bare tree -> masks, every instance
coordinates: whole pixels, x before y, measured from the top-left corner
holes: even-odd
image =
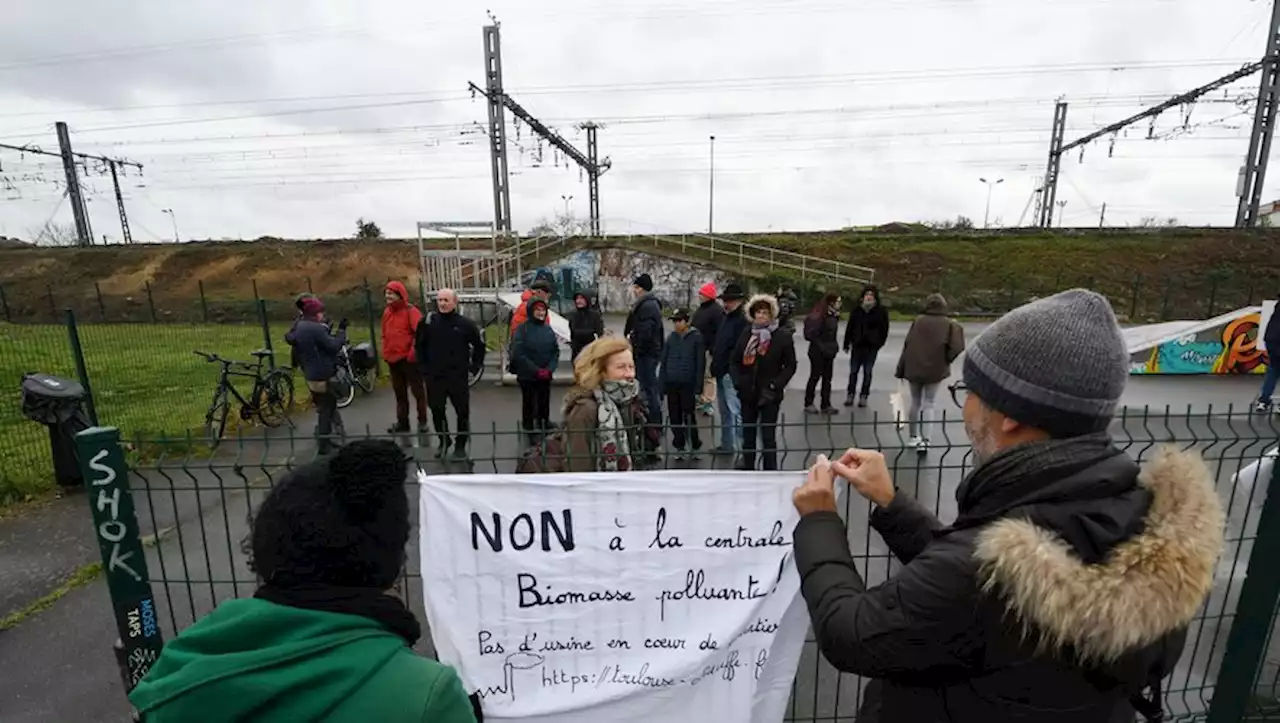
[[[545,236],[576,236],[589,234],[590,225],[588,221],[577,217],[570,213],[568,214],[557,214],[552,218],[543,217],[527,232],[530,237]]]
[[[36,245],[51,246],[76,246],[80,242],[75,224],[69,223],[59,223],[50,221],[42,227],[29,229],[28,234]]]

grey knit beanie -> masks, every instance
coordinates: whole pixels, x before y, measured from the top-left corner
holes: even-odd
[[[1129,371],[1129,354],[1109,302],[1099,294],[1083,289],[1074,289],[1018,307],[995,322],[968,348],[963,366],[963,380],[968,389],[990,407],[1023,424],[1046,431],[1056,439],[1106,430],[1122,397]]]

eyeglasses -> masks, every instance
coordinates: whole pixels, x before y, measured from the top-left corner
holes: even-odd
[[[970,389],[961,380],[948,387],[954,403],[959,407],[963,408]]]

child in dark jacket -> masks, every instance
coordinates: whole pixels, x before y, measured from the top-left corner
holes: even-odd
[[[548,304],[540,298],[534,297],[527,305],[528,312],[527,320],[518,327],[512,339],[511,348],[511,357],[522,395],[522,417],[524,428],[531,444],[536,444],[540,437],[540,433],[550,427],[550,388],[554,372],[558,365],[560,352],[558,340],[548,322]]]
[[[604,336],[604,325],[602,315],[591,296],[583,291],[574,295],[575,310],[569,314],[571,360],[576,359],[581,350],[594,341]]]
[[[667,397],[668,411],[673,431],[673,444],[677,452],[676,460],[685,459],[686,443],[689,443],[689,459],[698,459],[698,452],[702,446],[695,414],[697,395],[702,386],[706,361],[706,345],[699,330],[691,326],[689,311],[678,308],[671,316],[675,330],[669,335],[663,349],[659,380]]]

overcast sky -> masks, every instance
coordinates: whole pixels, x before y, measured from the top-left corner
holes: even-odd
[[[1227,73],[1263,54],[1270,6],[1260,0],[707,0],[501,0],[445,3],[374,0],[142,3],[8,0],[0,33],[0,142],[56,149],[55,119],[69,123],[76,150],[126,158],[146,165],[122,183],[135,237],[172,239],[171,208],[183,238],[349,236],[360,215],[374,220],[389,234],[411,236],[418,220],[491,220],[493,210],[484,103],[466,92],[468,80],[483,85],[482,30],[489,9],[501,21],[506,92],[585,151],[581,121],[601,122],[600,149],[615,165],[600,181],[605,230],[707,230],[710,134],[716,136],[715,231],[808,230],[970,216],[981,225],[987,191],[978,178],[1005,179],[992,193],[991,219],[1016,226],[1043,171],[1055,98],[1069,101],[1068,140]],[[1112,146],[1106,139],[1065,160],[1059,193],[1067,225],[1096,226],[1104,202],[1108,225],[1134,224],[1151,215],[1197,225],[1231,225],[1236,175],[1245,152],[1258,78],[1253,76],[1182,112],[1133,127]],[[521,232],[563,209],[586,216],[586,179],[509,118],[512,218]],[[58,160],[0,150],[0,234],[30,238],[47,220],[70,222]],[[90,170],[87,180],[94,233],[120,238],[110,181]],[[1280,168],[1267,180],[1264,201],[1280,196]]]

